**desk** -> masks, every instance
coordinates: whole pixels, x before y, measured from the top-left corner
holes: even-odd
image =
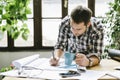
[[[120,62],[110,59],[104,59],[102,60],[101,60],[100,64],[94,67],[89,68],[89,69],[94,70],[100,70],[107,71],[108,70],[113,71],[114,69],[114,67],[119,66],[120,66]],[[102,77],[98,80],[119,80],[115,78],[107,75],[106,75]]]
[[[101,70],[105,71],[109,70],[113,71],[114,69],[114,67],[119,66],[120,66],[120,62],[114,61],[116,60],[108,59],[105,59],[101,60],[100,64],[94,67],[88,69],[93,70]],[[43,80],[41,79],[36,79],[22,78],[18,78],[10,77],[6,77],[2,80]],[[97,80],[118,80],[115,78],[107,75],[105,76],[104,76]]]

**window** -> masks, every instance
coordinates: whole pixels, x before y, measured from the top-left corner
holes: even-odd
[[[61,0],[42,0],[42,16],[43,18],[50,17],[48,18],[57,17],[61,17],[62,16],[61,11],[62,13],[61,8]]]
[[[87,7],[87,0],[68,0],[68,14],[70,14],[71,10],[78,5],[81,5]]]
[[[0,47],[7,47],[7,32],[3,33],[4,32],[0,31]]]
[[[95,16],[98,17],[105,17],[105,13],[108,12],[109,9],[108,4],[109,2],[113,2],[115,0],[96,0],[95,7]]]
[[[43,22],[42,25],[43,23],[42,28],[43,26],[42,31],[43,35],[42,38],[43,36],[43,41],[42,45],[45,46],[54,46],[56,42],[58,34],[58,32],[59,26],[58,28],[59,25],[58,24],[60,23],[61,19],[43,19],[42,22]]]
[[[42,40],[43,40],[42,46],[54,46],[56,42],[58,35],[59,25],[61,20],[62,14],[62,9],[61,9],[62,7],[61,2],[62,4],[61,0],[42,0],[42,38],[43,36]],[[67,7],[68,4],[68,11],[65,12],[68,12],[69,15],[71,11],[76,5],[80,4],[84,6],[87,6],[87,1],[85,0],[63,0],[65,1],[63,5],[65,7]]]
[[[33,32],[34,28],[33,27],[33,19],[28,19],[26,23],[27,23],[30,33],[27,41],[22,39],[22,37],[20,37],[14,41],[14,46],[17,47],[24,47],[22,46],[26,47],[30,46],[34,46],[34,42],[33,38],[34,40],[33,36],[34,38]]]
[[[58,24],[60,23],[62,15],[62,9],[60,8],[62,8],[61,4],[61,0],[42,0],[42,43],[43,41],[42,46],[54,46],[55,45],[58,33],[58,27],[59,29]]]

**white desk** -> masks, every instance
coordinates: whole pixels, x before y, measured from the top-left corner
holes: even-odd
[[[100,64],[94,67],[88,69],[93,70],[95,70],[102,71],[100,70],[105,71],[111,70],[109,71],[114,71],[114,67],[119,66],[120,66],[120,62],[115,61],[110,59],[103,59]],[[6,77],[2,80],[44,80],[42,79],[36,79],[24,78],[20,78],[10,77]],[[115,78],[107,75],[105,76],[104,76],[97,80],[118,80]],[[72,80],[74,80],[73,78]],[[63,80],[63,79],[62,78],[62,80]]]

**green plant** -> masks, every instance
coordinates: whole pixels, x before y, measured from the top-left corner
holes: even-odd
[[[0,72],[5,72],[13,69],[13,67],[11,66],[7,66],[9,67],[4,67],[0,69]]]
[[[20,34],[21,34],[22,38],[25,40],[27,40],[29,34],[29,30],[26,23],[25,22],[27,19],[27,15],[30,14],[31,14],[31,10],[28,6],[30,2],[30,0],[0,0],[0,30],[4,32],[7,31],[8,35],[12,37],[10,38],[17,39]],[[17,23],[22,23],[22,25],[21,25]]]
[[[109,3],[109,7],[110,5],[109,10],[106,14],[106,18],[103,20],[107,27],[106,26],[107,30],[106,33],[108,38],[110,39],[109,42],[110,44],[105,47],[108,48],[112,48],[120,50],[120,0],[114,0],[114,2]]]

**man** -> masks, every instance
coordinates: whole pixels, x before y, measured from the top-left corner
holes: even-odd
[[[76,57],[75,60],[76,64],[80,66],[89,67],[87,66],[91,67],[96,65],[99,64],[100,60],[100,55],[102,54],[103,38],[103,29],[101,24],[96,19],[92,18],[91,19],[92,13],[92,12],[89,8],[83,7],[79,5],[74,9],[72,11],[70,15],[71,16],[67,16],[62,20],[60,25],[58,38],[57,43],[55,46],[55,50],[54,52],[55,56],[54,60],[53,58],[51,58],[50,63],[53,67],[54,66],[58,65],[59,61],[61,57],[64,52],[64,51],[68,51],[76,54],[75,57]]]

